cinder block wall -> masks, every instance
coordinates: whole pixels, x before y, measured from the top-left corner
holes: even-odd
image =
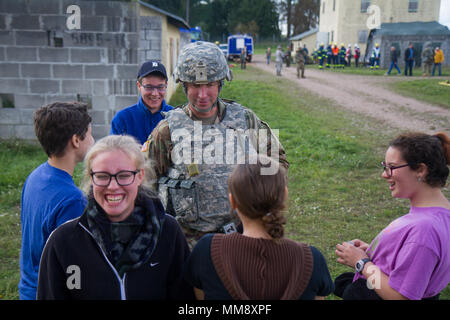
[[[138,4],[134,2],[63,0],[0,0],[0,97],[3,102],[0,106],[0,138],[35,139],[33,124],[33,111],[42,105],[57,101],[70,101],[77,100],[87,102],[91,105],[90,112],[93,118],[93,132],[96,139],[108,135],[111,120],[115,112],[136,102],[138,98],[136,86],[136,75],[140,63],[147,59],[160,57],[160,53],[147,45],[153,38],[160,39],[161,34],[157,19],[146,19],[143,24],[145,30],[140,31]],[[68,7],[73,4],[78,5],[81,12],[80,29],[69,30],[65,24],[72,13],[66,13]]]

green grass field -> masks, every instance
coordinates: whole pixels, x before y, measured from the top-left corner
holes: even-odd
[[[376,121],[351,113],[333,108],[332,102],[318,97],[300,89],[291,82],[260,71],[250,66],[245,70],[233,69],[235,77],[231,83],[226,83],[220,96],[232,99],[251,109],[274,129],[279,129],[279,138],[285,149],[290,163],[289,176],[289,188],[287,235],[290,238],[312,244],[324,254],[333,278],[350,269],[337,263],[334,252],[336,243],[356,238],[370,242],[390,221],[408,212],[408,201],[392,199],[386,183],[382,181],[380,163],[383,159],[388,141],[400,132]],[[17,285],[19,278],[20,227],[20,194],[25,179],[32,170],[47,159],[39,147],[15,141],[2,141],[0,148],[0,299],[18,299]],[[169,102],[173,105],[183,104],[186,99],[180,88]],[[440,298],[450,300],[450,289],[446,287]],[[75,180],[77,184],[80,180],[80,167],[76,167]],[[446,189],[445,194],[450,198],[450,190]],[[337,299],[332,295],[327,299]]]
[[[391,88],[396,92],[402,95],[408,96],[413,98],[419,100],[436,105],[449,109],[450,109],[450,86],[440,84],[441,82],[445,82],[445,80],[437,78],[439,79],[426,79],[422,80],[402,81],[396,82],[391,85]]]

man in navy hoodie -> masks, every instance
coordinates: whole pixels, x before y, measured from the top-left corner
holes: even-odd
[[[160,120],[164,118],[161,112],[166,112],[174,108],[167,104],[164,99],[166,92],[168,79],[164,65],[160,61],[152,60],[144,63],[139,70],[137,77],[137,87],[140,94],[139,102],[118,112],[112,120],[110,134],[126,134],[135,137],[140,144],[144,144],[149,136]]]
[[[409,76],[412,76],[412,74],[414,63],[414,53],[413,44],[410,42],[407,49],[405,50],[404,55],[405,65],[404,74],[406,77],[409,69]]]

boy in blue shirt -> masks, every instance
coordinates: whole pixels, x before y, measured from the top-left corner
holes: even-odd
[[[82,192],[75,186],[72,176],[76,165],[83,160],[85,155],[94,142],[91,129],[91,118],[87,110],[87,105],[78,102],[68,103],[56,102],[37,109],[34,115],[35,134],[47,155],[49,160],[35,169],[28,177],[24,184],[21,201],[21,225],[22,235],[20,261],[21,278],[19,284],[19,296],[21,300],[36,300],[39,264],[43,248],[51,232],[65,222],[79,216],[83,213],[86,204],[86,200]]]
[[[164,118],[161,112],[166,112],[174,108],[167,104],[164,99],[166,92],[168,79],[164,65],[155,59],[144,63],[139,70],[137,77],[137,85],[140,96],[138,103],[119,111],[112,120],[110,134],[126,134],[135,137],[141,145],[145,143],[149,136],[160,120]]]

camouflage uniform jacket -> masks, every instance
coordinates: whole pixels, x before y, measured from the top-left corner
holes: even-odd
[[[190,111],[189,106],[185,105],[166,114],[166,119],[162,120],[151,134],[143,151],[148,151],[147,155],[156,175],[154,183],[158,185],[160,196],[168,212],[174,214],[182,227],[205,232],[223,231],[220,229],[231,220],[227,193],[227,180],[229,175],[237,162],[237,155],[233,153],[233,161],[229,161],[227,150],[235,150],[235,145],[239,139],[233,139],[233,147],[229,149],[229,141],[219,144],[223,154],[219,157],[225,161],[212,163],[195,157],[196,155],[204,156],[207,150],[213,145],[217,148],[218,138],[207,138],[200,136],[202,143],[196,145],[195,130],[200,124]],[[267,124],[262,121],[250,110],[232,101],[218,99],[218,116],[209,123],[202,122],[200,129],[204,132],[211,130],[222,136],[222,142],[226,140],[227,130],[232,128],[231,132],[237,133],[250,129],[265,129],[267,139],[263,140],[267,149],[267,154],[271,155],[273,145],[273,150],[278,150],[276,155],[279,159],[280,164],[287,169],[289,165],[283,148]],[[256,137],[248,130],[249,134],[241,151],[248,155],[248,145],[256,146],[256,152],[260,151],[259,145],[260,137]],[[194,155],[190,154],[186,161],[184,153],[182,162],[178,159],[173,159],[183,147],[183,143],[193,147]],[[194,139],[183,139],[181,144],[178,138],[193,133]],[[208,140],[209,145],[205,145],[204,140]],[[175,137],[177,130],[181,135]]]
[[[433,64],[434,60],[434,53],[431,47],[426,47],[422,53],[422,60],[424,64]]]
[[[301,50],[297,50],[296,53],[295,58],[295,62],[298,64],[304,64],[305,62],[305,57],[303,49],[299,49]]]

